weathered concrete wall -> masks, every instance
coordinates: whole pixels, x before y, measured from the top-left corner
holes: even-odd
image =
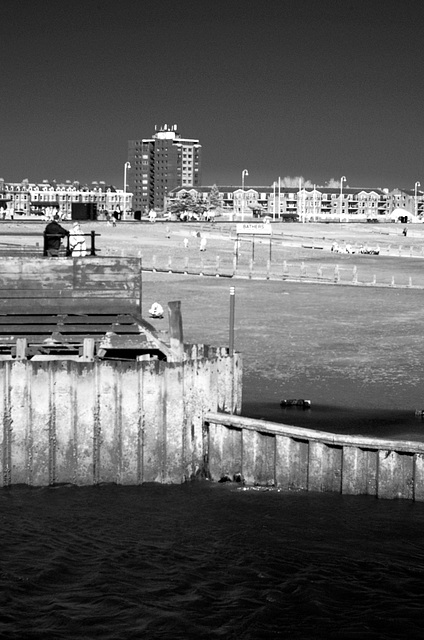
[[[357,495],[362,494],[385,498],[402,498],[424,501],[424,443],[407,441],[387,440],[334,434],[234,416],[212,413],[206,415],[208,473],[211,479],[217,481],[223,478],[239,478],[247,484],[279,487],[286,490],[326,491]]]
[[[204,416],[207,411],[241,411],[241,360],[238,354],[230,359],[226,349],[208,349],[197,345],[189,347],[192,358],[182,362],[168,362],[156,360],[133,362],[108,361],[90,362],[63,360],[42,361],[14,360],[0,362],[0,481],[2,486],[20,483],[43,486],[56,483],[73,483],[81,485],[111,482],[122,484],[137,484],[150,481],[179,483],[203,469],[204,441]]]

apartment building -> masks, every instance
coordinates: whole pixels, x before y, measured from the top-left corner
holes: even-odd
[[[371,188],[338,188],[320,187],[308,188],[280,187],[275,183],[271,186],[247,186],[244,190],[239,186],[218,186],[221,199],[221,210],[237,217],[261,217],[268,215],[274,219],[298,218],[307,221],[321,220],[344,221],[383,220],[399,205],[397,199],[387,189]],[[167,202],[171,203],[174,198],[181,198],[186,192],[201,200],[206,201],[211,190],[211,185],[196,188],[178,187],[169,192]],[[417,198],[417,208],[419,212],[424,211],[424,194],[420,192]]]
[[[404,211],[409,213],[411,216],[420,218],[424,216],[424,192],[419,189],[402,189],[396,188],[389,193],[389,205],[390,211],[404,210]]]
[[[201,146],[198,139],[182,138],[177,129],[177,125],[165,125],[155,128],[155,133],[151,138],[139,140],[132,140],[128,142],[128,161],[130,165],[128,172],[128,186],[133,195],[133,209],[146,214],[150,210],[163,211],[169,191],[177,187],[197,187],[201,185]]]

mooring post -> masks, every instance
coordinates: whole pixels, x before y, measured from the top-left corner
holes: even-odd
[[[169,336],[170,338],[170,347],[177,361],[183,360],[184,353],[183,332],[181,309],[181,301],[172,301],[168,303]]]

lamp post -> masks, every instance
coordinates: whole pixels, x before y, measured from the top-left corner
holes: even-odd
[[[342,219],[342,206],[343,188],[343,182],[346,182],[346,177],[344,176],[342,176],[340,182],[340,222]]]
[[[244,221],[244,203],[245,199],[244,190],[244,180],[245,176],[249,175],[248,172],[248,170],[244,169],[242,172],[242,221]]]
[[[303,210],[301,198],[302,183],[301,178],[299,178],[298,195],[297,211],[298,213],[299,219],[302,221]]]
[[[126,197],[127,177],[127,169],[130,169],[131,167],[130,163],[128,161],[124,163],[124,178],[123,199],[123,218],[125,221],[126,217]]]
[[[415,182],[415,197],[414,201],[415,213],[416,218],[418,215],[418,211],[417,194],[417,187],[421,186],[419,181]]]

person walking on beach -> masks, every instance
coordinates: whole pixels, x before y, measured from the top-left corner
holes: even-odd
[[[189,243],[189,242],[188,238],[184,238],[183,244],[184,242],[184,248],[187,249],[188,249]]]
[[[48,257],[58,257],[62,239],[68,236],[69,232],[59,224],[59,215],[55,213],[53,220],[48,223],[46,227],[44,232],[45,246],[45,250]]]
[[[206,247],[207,241],[205,237],[202,237],[200,241],[200,250],[201,252],[206,251]]]

